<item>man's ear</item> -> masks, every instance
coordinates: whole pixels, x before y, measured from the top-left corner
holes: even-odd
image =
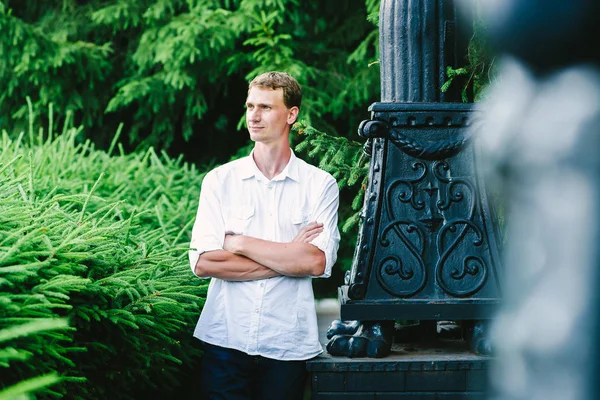
[[[289,109],[287,121],[288,124],[291,125],[295,123],[298,117],[299,109],[297,106],[294,106]]]

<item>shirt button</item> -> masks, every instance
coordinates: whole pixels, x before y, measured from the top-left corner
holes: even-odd
[[[273,185],[274,184],[270,183],[266,186],[270,189],[272,189]]]
[[[255,309],[255,313],[259,313],[259,310],[257,309]]]

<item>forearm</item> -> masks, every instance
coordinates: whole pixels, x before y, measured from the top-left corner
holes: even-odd
[[[235,254],[248,258],[283,275],[296,277],[311,276],[318,276],[323,273],[325,266],[325,255],[320,249],[310,243],[300,242],[282,243],[269,241],[246,236],[236,236],[230,251]]]
[[[201,254],[196,264],[195,271],[196,275],[200,277],[212,277],[230,281],[246,281],[264,279],[282,275],[280,273],[244,256],[235,254],[224,250],[216,250],[207,252]]]

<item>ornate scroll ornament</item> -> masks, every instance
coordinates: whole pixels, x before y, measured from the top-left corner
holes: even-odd
[[[488,276],[488,267],[485,261],[477,255],[469,254],[458,260],[453,256],[456,249],[463,245],[479,247],[483,244],[484,235],[480,227],[473,222],[476,210],[476,191],[473,183],[466,179],[444,177],[451,172],[448,162],[434,162],[431,169],[433,174],[442,184],[445,189],[436,206],[441,210],[446,210],[454,203],[462,202],[465,198],[470,199],[467,218],[457,218],[447,222],[438,232],[437,241],[438,260],[436,266],[436,278],[439,285],[446,293],[458,297],[468,296],[478,291],[484,284]],[[467,236],[472,238],[469,245]],[[452,240],[448,242],[447,238],[453,236]],[[451,259],[454,263],[447,263]]]
[[[474,247],[479,247],[483,244],[484,236],[482,229],[473,222],[476,211],[476,191],[472,182],[467,179],[450,177],[450,165],[445,161],[429,163],[418,161],[411,166],[416,176],[393,180],[388,186],[385,194],[387,218],[390,222],[382,228],[379,243],[381,247],[389,247],[393,238],[397,239],[394,244],[399,249],[392,254],[384,256],[377,267],[377,278],[382,288],[396,297],[412,297],[423,289],[427,281],[427,270],[424,259],[425,249],[429,246],[428,237],[434,238],[437,251],[437,260],[431,260],[436,263],[435,278],[442,290],[455,297],[465,297],[478,291],[486,281],[488,274],[488,265],[479,255],[473,253]],[[466,218],[454,218],[448,221],[444,219],[444,214],[450,213],[452,204],[468,201],[461,209],[466,210]],[[398,204],[406,204],[421,216],[417,221],[407,217],[405,212],[401,217],[398,211]]]
[[[427,175],[427,166],[421,162],[417,162],[412,165],[413,170],[418,172],[416,177],[408,179],[397,179],[388,186],[385,197],[387,216],[390,223],[383,228],[379,243],[383,247],[390,246],[389,234],[393,231],[406,251],[397,252],[403,255],[404,260],[397,255],[391,255],[383,258],[377,268],[377,278],[382,288],[394,295],[400,297],[410,297],[422,290],[427,281],[427,275],[423,255],[426,243],[426,236],[422,227],[414,222],[397,218],[394,212],[394,203],[396,199],[403,203],[410,204],[414,209],[421,210],[425,208],[425,202],[419,198],[417,185],[424,180]]]

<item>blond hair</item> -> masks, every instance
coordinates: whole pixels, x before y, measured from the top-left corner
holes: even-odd
[[[249,85],[249,90],[253,87],[266,88],[270,88],[274,90],[281,88],[283,91],[283,102],[288,109],[295,106],[300,108],[302,97],[302,93],[301,88],[296,79],[295,79],[288,74],[284,72],[271,71],[262,74],[254,78]]]

